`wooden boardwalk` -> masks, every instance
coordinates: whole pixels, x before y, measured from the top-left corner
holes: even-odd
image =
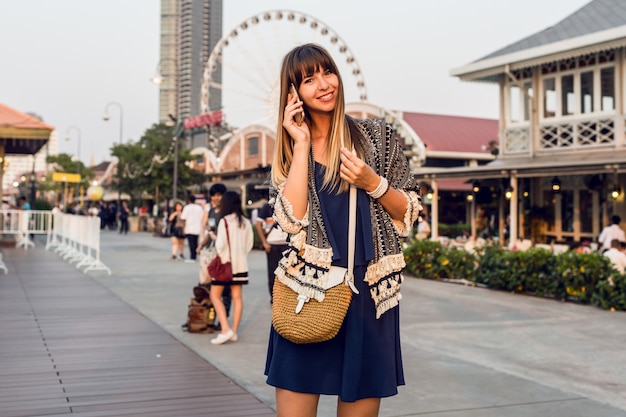
[[[38,248],[30,250],[2,248],[8,273],[0,272],[0,417],[65,416],[95,417],[110,416],[192,417],[199,416],[275,416],[271,408],[243,389],[140,313],[55,254]]]

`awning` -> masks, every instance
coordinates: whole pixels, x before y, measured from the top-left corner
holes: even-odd
[[[535,157],[501,158],[482,166],[446,168],[431,168],[425,167],[413,171],[414,175],[419,179],[427,180],[433,178],[439,179],[454,178],[474,179],[489,178],[504,178],[514,174],[518,177],[538,177],[554,175],[581,175],[605,173],[626,173],[626,160],[621,152],[601,151],[603,152],[578,152],[575,156],[571,154],[559,155],[543,155]]]
[[[441,179],[437,178],[437,186],[440,191],[468,191],[472,189],[472,184],[468,183],[465,179]]]
[[[18,111],[1,103],[0,104],[0,145],[4,145],[4,150],[5,154],[35,154],[47,143],[54,128],[54,127],[42,122],[34,117]]]

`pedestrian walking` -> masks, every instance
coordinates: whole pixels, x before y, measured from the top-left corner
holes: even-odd
[[[196,197],[191,193],[188,198],[188,204],[185,205],[180,216],[181,219],[185,221],[184,230],[184,234],[188,242],[190,258],[184,262],[194,263],[196,262],[197,254],[198,241],[201,230],[203,213],[203,209],[200,205],[196,203]]]
[[[127,203],[124,199],[121,203],[119,215],[120,221],[120,228],[119,233],[122,234],[127,234],[129,229],[129,225],[128,220],[130,214],[130,210],[128,207]]]
[[[182,203],[176,201],[174,208],[174,210],[168,217],[171,245],[171,259],[174,260],[179,259],[184,260],[184,246],[185,242],[184,227],[184,221],[181,217],[183,209]]]

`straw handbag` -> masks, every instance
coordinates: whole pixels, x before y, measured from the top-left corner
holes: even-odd
[[[281,282],[276,280],[273,289],[272,323],[274,328],[281,336],[294,343],[298,344],[317,343],[326,341],[335,337],[340,329],[350,304],[353,292],[358,293],[353,281],[356,222],[356,187],[350,186],[349,228],[348,251],[348,268],[331,266],[324,298],[322,302],[300,295]]]

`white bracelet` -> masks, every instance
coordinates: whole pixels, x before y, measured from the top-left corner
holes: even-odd
[[[389,186],[388,182],[386,178],[381,176],[381,180],[377,187],[372,191],[367,193],[371,198],[377,199],[381,198],[388,190]]]

